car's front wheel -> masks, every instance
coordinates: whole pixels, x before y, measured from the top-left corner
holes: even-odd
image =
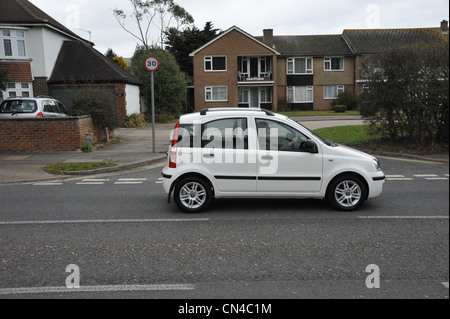
[[[174,195],[175,202],[178,207],[182,210],[187,213],[197,213],[204,210],[208,207],[212,200],[212,193],[211,188],[207,182],[203,179],[196,177],[189,177],[182,180],[176,185]]]
[[[365,184],[361,178],[357,176],[351,175],[345,175],[336,179],[330,184],[327,195],[327,198],[330,203],[339,210],[344,211],[350,211],[357,210],[364,202],[367,197],[367,188]]]

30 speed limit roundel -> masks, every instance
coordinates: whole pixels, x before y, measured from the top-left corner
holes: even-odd
[[[159,61],[156,57],[150,56],[145,61],[145,66],[147,70],[152,71],[156,71],[159,67]]]

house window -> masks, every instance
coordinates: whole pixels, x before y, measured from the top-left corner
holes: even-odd
[[[287,88],[287,102],[290,103],[312,103],[313,101],[313,86],[291,86]]]
[[[247,88],[243,88],[239,87],[239,92],[238,90],[239,98],[239,103],[243,103],[245,104],[249,103],[249,89]]]
[[[221,71],[225,71],[227,70],[226,61],[226,57],[224,56],[206,56],[204,59],[204,69],[206,72]]]
[[[225,86],[215,86],[213,87],[206,87],[205,90],[205,101],[208,102],[226,102],[227,100],[227,87]]]
[[[337,99],[339,94],[340,93],[345,91],[344,86],[345,85],[330,85],[328,86],[324,86],[324,99]]]
[[[311,58],[288,58],[287,61],[287,74],[313,74],[313,59]]]
[[[27,55],[25,36],[25,31],[21,30],[1,30],[0,34],[2,38],[0,44],[2,46],[0,49],[0,57],[19,58],[25,58]]]
[[[342,57],[333,57],[331,58],[324,58],[324,67],[325,71],[344,71],[344,58]]]
[[[270,87],[262,87],[260,90],[260,102],[263,103],[271,103],[272,101],[272,88]]]
[[[32,83],[22,82],[8,82],[6,86],[6,90],[2,92],[5,98],[9,97],[13,98],[18,97],[32,97]]]

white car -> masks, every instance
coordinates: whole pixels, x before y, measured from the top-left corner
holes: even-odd
[[[30,118],[55,117],[66,117],[66,110],[62,103],[55,99],[50,97],[22,98],[17,97],[15,98],[8,98],[2,101],[0,105],[0,119]]]
[[[378,161],[375,157],[321,138],[300,124],[285,116],[262,109],[246,108],[216,108],[181,116],[172,134],[167,163],[162,172],[163,186],[170,202],[173,192],[175,202],[180,209],[188,213],[199,212],[206,209],[214,198],[301,198],[326,199],[339,210],[347,211],[356,210],[368,199],[380,196],[385,182],[385,176]]]

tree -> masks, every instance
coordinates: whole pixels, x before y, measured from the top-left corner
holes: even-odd
[[[212,22],[207,22],[203,30],[201,30],[195,27],[187,28],[185,30],[181,31],[175,28],[170,28],[166,33],[166,49],[174,55],[182,71],[191,76],[193,75],[193,62],[189,55],[189,54],[215,38],[221,33],[221,30],[214,28]]]
[[[406,138],[411,143],[418,144],[435,141],[440,142],[449,142],[449,50],[448,41],[438,39],[434,42],[389,50],[374,55],[363,63],[363,71],[368,89],[361,99],[361,113],[375,130],[374,131],[394,141]]]
[[[156,114],[177,117],[181,114],[182,104],[185,100],[186,92],[186,82],[184,74],[180,70],[178,65],[173,55],[166,51],[157,47],[147,49],[143,46],[139,46],[136,50],[133,56],[131,66],[131,72],[142,81],[144,85],[141,91],[148,102],[149,106],[151,103],[151,72],[145,68],[145,59],[150,56],[155,56],[160,62],[160,66],[158,70],[154,72],[155,104]]]
[[[128,68],[128,65],[124,58],[121,55],[120,57],[110,48],[109,47],[107,51],[104,55],[112,60],[122,68],[125,70],[129,69]]]
[[[162,49],[165,41],[165,31],[171,26],[175,19],[177,31],[185,25],[193,24],[194,20],[192,16],[187,11],[172,0],[130,0],[132,7],[132,13],[128,16],[124,10],[118,9],[113,10],[114,15],[123,29],[135,38],[148,50],[159,42]],[[126,25],[127,17],[136,22],[137,30],[133,30]],[[153,41],[151,41],[152,37],[152,27],[157,29],[153,34]]]

